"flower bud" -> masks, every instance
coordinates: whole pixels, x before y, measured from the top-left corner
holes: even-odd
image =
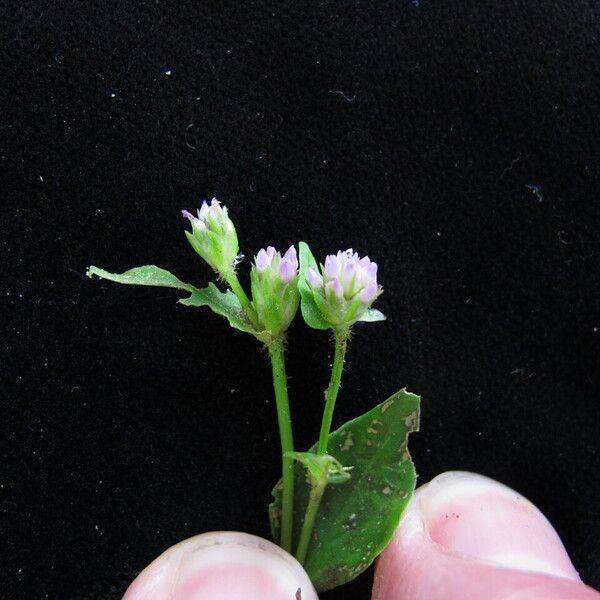
[[[320,266],[320,274],[316,269],[309,267],[306,273],[306,279],[311,290],[316,304],[324,319],[334,327],[346,325],[350,325],[362,317],[382,291],[377,282],[377,264],[371,261],[367,256],[361,258],[351,249],[326,256],[324,265]]]
[[[227,208],[221,205],[219,201],[213,198],[210,205],[204,200],[196,217],[186,210],[182,210],[182,215],[190,221],[192,226],[192,232],[186,231],[187,238],[193,248],[216,272],[223,276],[231,272],[235,265],[239,250],[237,236],[234,225],[228,215]]]
[[[276,336],[287,330],[296,313],[299,302],[299,294],[297,286],[298,276],[298,261],[295,247],[291,246],[283,256],[271,246],[257,252],[251,272],[252,305],[260,322],[271,335]]]

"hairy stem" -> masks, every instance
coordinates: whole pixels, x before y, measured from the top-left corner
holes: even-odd
[[[322,455],[327,453],[328,438],[330,431],[335,405],[340,386],[341,379],[349,335],[349,329],[334,329],[335,349],[335,353],[332,368],[330,382],[325,394],[325,406],[323,414],[318,444],[317,453]]]
[[[293,508],[294,494],[294,459],[283,455],[287,452],[293,452],[294,446],[287,388],[287,379],[285,367],[284,345],[282,340],[278,339],[272,341],[268,346],[272,367],[273,383],[275,394],[282,453],[282,507],[280,547],[291,553],[292,539]]]
[[[310,492],[308,504],[306,510],[300,537],[296,554],[296,558],[303,566],[306,557],[314,525],[315,520],[321,500],[327,484],[314,484]]]
[[[255,327],[259,328],[259,325],[256,313],[249,299],[241,285],[235,273],[232,271],[222,276],[237,297],[248,318]]]

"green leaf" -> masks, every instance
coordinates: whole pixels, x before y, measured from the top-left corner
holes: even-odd
[[[200,289],[190,284],[184,283],[168,271],[153,265],[147,265],[140,267],[134,268],[120,274],[111,273],[94,266],[89,267],[87,274],[90,278],[95,275],[101,278],[124,284],[168,287],[184,290],[190,292],[190,296],[178,301],[186,306],[208,306],[216,313],[227,318],[231,326],[239,330],[257,335],[247,318],[243,309],[234,293],[230,291],[222,292],[212,282],[205,288]]]
[[[310,327],[323,330],[332,328],[331,325],[324,320],[319,309],[316,304],[314,299],[313,292],[309,285],[305,274],[310,266],[318,272],[320,272],[317,263],[308,245],[304,242],[299,242],[299,278],[298,287],[301,297],[301,310],[304,320]]]
[[[120,274],[111,273],[95,266],[89,266],[87,273],[88,278],[95,275],[101,278],[124,284],[154,286],[168,287],[191,291],[196,288],[179,280],[179,279],[168,271],[153,265],[148,265],[131,269]]]
[[[350,480],[340,486],[327,486],[319,510],[304,567],[318,591],[329,590],[353,579],[366,569],[386,546],[397,528],[401,515],[412,495],[416,481],[416,473],[407,448],[408,434],[419,429],[419,397],[403,389],[367,413],[345,424],[329,436],[328,453],[344,465],[353,466]],[[294,545],[297,544],[310,491],[304,468],[297,463],[295,477]],[[273,490],[274,501],[269,508],[274,539],[279,539],[279,518],[281,506],[281,486],[279,482]]]
[[[385,315],[378,310],[370,308],[371,309],[366,310],[364,314],[357,321],[368,322],[374,322],[386,320]]]
[[[236,295],[232,291],[221,292],[213,283],[209,283],[207,287],[202,289],[193,288],[190,298],[181,299],[179,303],[189,306],[208,306],[216,313],[227,318],[231,326],[241,331],[258,335],[258,334],[247,318],[243,309]]]

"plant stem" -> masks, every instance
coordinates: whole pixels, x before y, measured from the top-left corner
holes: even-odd
[[[235,273],[232,271],[222,276],[223,277],[240,302],[249,319],[255,327],[259,326],[256,313],[248,297],[242,287]]]
[[[327,484],[315,484],[311,489],[308,504],[306,510],[300,537],[296,554],[296,559],[303,565],[306,557],[314,525],[315,520],[321,500]]]
[[[334,329],[335,349],[334,360],[332,366],[330,382],[325,394],[325,404],[316,454],[323,455],[327,453],[328,440],[335,405],[340,386],[349,335],[349,328]],[[315,483],[311,488],[309,499],[303,523],[296,555],[296,559],[303,565],[307,553],[316,517],[327,483]]]
[[[282,510],[280,547],[291,553],[292,539],[293,508],[294,492],[294,459],[283,455],[287,452],[293,452],[294,447],[287,388],[287,379],[285,367],[284,345],[282,339],[275,339],[268,346],[272,367],[272,371],[282,452]]]
[[[348,328],[334,329],[335,347],[335,353],[332,368],[330,382],[325,395],[325,406],[323,414],[318,444],[317,450],[317,454],[327,454],[328,438],[330,431],[334,409],[340,385],[343,368],[349,333]]]

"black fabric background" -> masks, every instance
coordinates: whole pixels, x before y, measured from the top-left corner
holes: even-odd
[[[596,2],[395,0],[391,2],[87,2],[1,2],[0,166],[2,170],[2,270],[0,546],[2,599],[117,599],[139,570],[171,544],[202,531],[236,529],[268,536],[266,507],[278,470],[276,422],[267,359],[257,343],[207,311],[176,305],[177,291],[124,287],[83,277],[90,263],[116,270],[154,262],[199,285],[213,277],[187,245],[179,212],[215,195],[229,206],[248,260],[266,243],[284,248],[304,238],[319,255],[351,246],[378,261],[385,292],[377,304],[390,318],[384,323],[356,328],[335,423],[363,412],[402,386],[422,395],[422,432],[411,440],[421,483],[450,468],[477,471],[505,482],[535,502],[556,526],[585,582],[600,587],[599,467],[600,225],[598,194],[600,174],[600,10]],[[289,337],[291,392],[298,447],[315,441],[330,355],[327,335],[296,323]],[[371,572],[324,598],[369,598]]]

